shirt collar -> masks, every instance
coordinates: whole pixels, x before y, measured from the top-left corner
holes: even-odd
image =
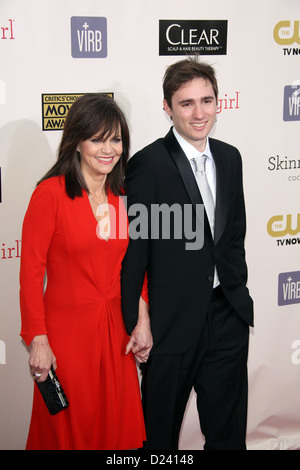
[[[185,154],[188,159],[190,160],[196,157],[196,156],[205,154],[206,155],[213,160],[213,157],[210,148],[209,139],[207,136],[207,140],[205,149],[203,152],[199,152],[196,148],[184,139],[176,130],[174,126],[173,127],[173,133]]]

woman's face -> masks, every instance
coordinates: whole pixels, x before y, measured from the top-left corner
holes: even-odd
[[[101,138],[101,132],[84,141],[81,141],[78,146],[78,149],[81,155],[81,167],[84,175],[88,175],[92,177],[96,177],[102,175],[108,175],[120,159],[123,149],[120,125],[118,127],[114,133],[108,137]]]

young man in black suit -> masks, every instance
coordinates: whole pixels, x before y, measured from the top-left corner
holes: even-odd
[[[205,437],[205,449],[218,450],[246,450],[247,392],[247,366],[249,325],[253,325],[253,303],[246,286],[247,278],[244,244],[246,224],[242,178],[242,163],[239,151],[231,145],[208,137],[216,119],[218,88],[213,67],[193,59],[186,59],[169,66],[164,77],[164,109],[174,123],[169,133],[146,147],[130,159],[126,179],[127,202],[131,233],[128,250],[123,263],[122,280],[122,302],[125,324],[130,337],[126,352],[132,350],[143,366],[142,392],[147,434],[147,449],[177,449],[182,420],[188,399],[193,386],[197,395],[197,405],[202,431]],[[149,311],[145,302],[139,301],[145,273],[148,279]],[[137,232],[138,220],[144,225],[139,237]],[[137,208],[147,208],[143,219]],[[163,230],[167,215],[169,231]],[[199,210],[204,202],[205,212]]]

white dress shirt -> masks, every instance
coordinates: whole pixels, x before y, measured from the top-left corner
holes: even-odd
[[[215,204],[216,202],[216,172],[214,160],[211,152],[209,142],[209,138],[207,138],[206,148],[203,152],[199,152],[196,148],[179,135],[175,128],[173,126],[173,132],[180,145],[186,156],[190,162],[194,175],[195,173],[195,169],[193,164],[191,160],[197,156],[201,155],[205,155],[208,157],[206,161],[206,174],[207,178],[213,197]]]
[[[190,163],[194,174],[195,174],[195,169],[193,164],[192,159],[200,155],[205,155],[208,157],[206,161],[206,174],[209,185],[213,196],[214,202],[216,205],[216,170],[214,160],[210,149],[209,140],[208,136],[205,149],[203,152],[199,152],[193,145],[188,142],[178,133],[173,126],[173,132],[177,140]],[[215,268],[214,279],[214,288],[218,286],[219,282],[217,272]]]

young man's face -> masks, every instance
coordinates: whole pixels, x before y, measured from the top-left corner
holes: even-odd
[[[216,119],[217,103],[211,82],[202,78],[196,78],[182,85],[173,95],[171,103],[172,107],[170,108],[166,100],[164,100],[164,108],[168,115],[172,118],[174,126],[178,133],[187,141],[200,151],[204,151],[206,144],[206,139],[214,124]]]

